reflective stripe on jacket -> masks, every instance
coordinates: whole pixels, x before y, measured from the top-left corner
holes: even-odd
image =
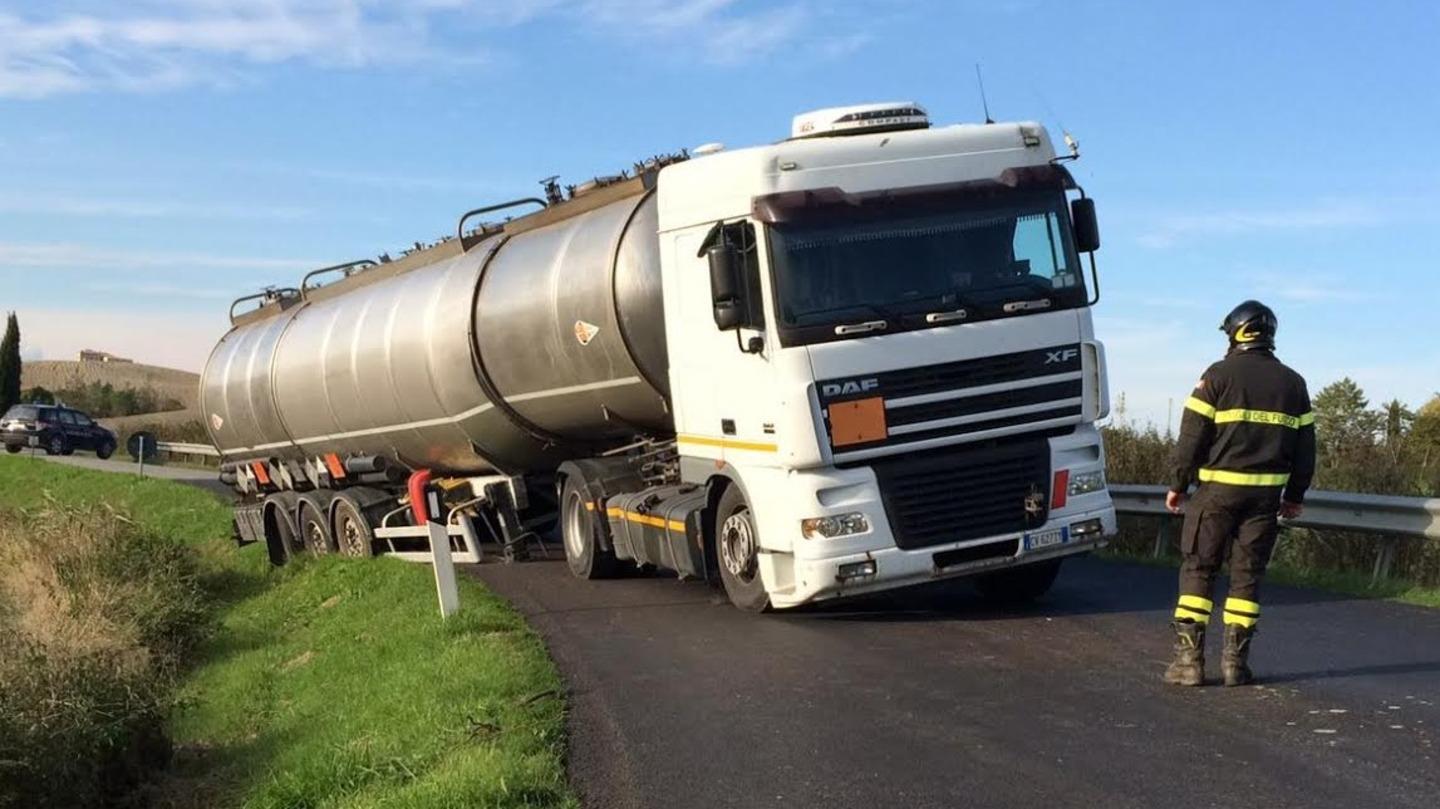
[[[1210,366],[1185,402],[1180,433],[1172,461],[1170,488],[1182,492],[1195,480],[1233,486],[1284,487],[1284,500],[1301,503],[1313,476],[1315,461],[1314,419],[1304,378],[1264,350],[1234,351],[1223,360]]]

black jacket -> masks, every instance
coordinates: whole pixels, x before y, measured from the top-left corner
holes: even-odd
[[[1178,442],[1173,457],[1169,484],[1172,491],[1184,492],[1194,480],[1226,486],[1283,487],[1283,499],[1300,504],[1313,478],[1315,462],[1315,433],[1310,401],[1304,379],[1265,350],[1236,351],[1208,368],[1185,403]]]

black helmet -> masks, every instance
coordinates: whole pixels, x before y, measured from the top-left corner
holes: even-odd
[[[1277,317],[1269,307],[1255,300],[1246,300],[1236,307],[1226,316],[1219,329],[1227,334],[1232,350],[1264,349],[1273,349],[1275,345],[1274,340],[1278,325]]]

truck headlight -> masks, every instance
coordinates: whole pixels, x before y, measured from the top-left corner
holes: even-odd
[[[806,539],[823,538],[831,538],[867,532],[870,528],[867,520],[863,513],[853,512],[834,516],[803,519],[801,523],[802,534]]]
[[[1105,486],[1104,472],[1096,469],[1096,471],[1074,474],[1070,474],[1068,492],[1070,496],[1077,496],[1103,490]]]

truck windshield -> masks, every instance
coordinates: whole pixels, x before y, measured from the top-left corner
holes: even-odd
[[[975,199],[953,198],[924,210],[892,211],[883,216],[847,216],[843,213],[817,221],[776,223],[769,231],[779,324],[785,344],[801,344],[841,338],[851,331],[836,326],[885,320],[885,326],[870,330],[889,332],[1081,306],[1087,299],[1078,259],[1072,247],[1063,192],[1049,190],[1012,192]]]

